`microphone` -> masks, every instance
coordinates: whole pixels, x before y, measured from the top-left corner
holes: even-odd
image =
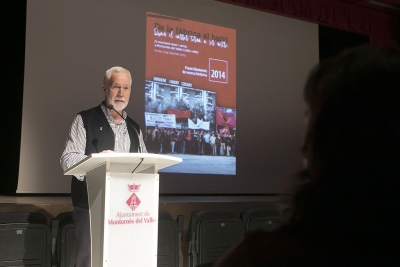
[[[139,148],[139,152],[142,153],[142,148],[141,150],[140,142],[139,138],[140,138],[139,132],[136,128],[135,126],[130,123],[115,109],[112,104],[110,104],[106,107],[110,110],[113,110],[128,124],[136,131],[138,138],[139,143],[138,148]]]
[[[111,109],[114,110],[114,111],[124,119],[123,116],[121,116],[122,115],[118,113],[114,108],[112,104],[110,104],[106,107],[111,110]]]

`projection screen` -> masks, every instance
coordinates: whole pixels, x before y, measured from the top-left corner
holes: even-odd
[[[213,156],[210,146],[192,147],[184,153],[178,140],[173,152],[170,142],[161,153],[182,157],[186,166],[163,170],[160,175],[160,194],[277,194],[287,192],[287,183],[302,166],[301,144],[305,129],[303,87],[309,71],[318,61],[318,25],[276,15],[209,0],[144,0],[136,1],[116,0],[112,1],[78,0],[63,1],[36,0],[27,2],[26,49],[20,163],[17,193],[70,193],[70,177],[64,176],[59,162],[73,118],[79,112],[99,105],[104,98],[101,88],[104,71],[113,66],[123,66],[131,71],[133,80],[131,98],[126,111],[141,127],[143,132],[153,132],[157,128],[164,131],[194,135],[219,135],[229,138],[222,153]],[[160,153],[160,146],[154,143],[147,143],[150,153]]]

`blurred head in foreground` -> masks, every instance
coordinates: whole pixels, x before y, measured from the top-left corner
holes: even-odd
[[[346,51],[338,57],[319,64],[312,72],[307,82],[305,90],[305,98],[308,105],[308,127],[303,149],[306,165],[300,176],[301,181],[293,198],[292,209],[288,223],[280,229],[292,234],[301,241],[323,245],[341,255],[345,254],[375,255],[390,252],[394,243],[399,250],[400,235],[399,227],[400,209],[396,203],[400,203],[400,51],[393,49],[380,49],[368,46],[363,46]]]

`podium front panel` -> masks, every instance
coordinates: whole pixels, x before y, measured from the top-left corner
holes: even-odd
[[[92,260],[92,266],[99,267],[150,266],[157,267],[158,207],[159,201],[159,179],[158,170],[181,162],[182,159],[163,155],[134,153],[100,153],[90,155],[64,172],[67,175],[86,174],[87,187],[89,204],[91,236]],[[132,173],[134,169],[137,173]]]
[[[92,254],[92,266],[102,267],[147,266],[157,267],[157,245],[158,223],[159,181],[159,174],[119,173],[114,173],[106,171],[108,164],[105,164],[87,173],[91,228]]]
[[[157,245],[158,223],[159,178],[158,174],[140,174],[110,173],[107,176],[107,186],[104,229],[104,266],[118,267],[123,266],[157,266]]]
[[[105,234],[104,239],[108,241],[105,244],[105,249],[104,261],[108,264],[103,266],[157,266],[157,243],[158,221],[158,187],[159,183],[158,174],[132,174],[110,173],[110,177],[107,180],[107,199],[105,218]]]

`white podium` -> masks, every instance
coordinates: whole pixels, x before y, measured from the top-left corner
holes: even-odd
[[[180,158],[156,154],[144,153],[100,153],[91,155],[64,172],[65,175],[71,175],[82,174],[86,175],[89,205],[91,232],[92,254],[92,266],[97,267],[152,266],[157,267],[158,208],[159,204],[159,179],[158,170],[182,162]]]

